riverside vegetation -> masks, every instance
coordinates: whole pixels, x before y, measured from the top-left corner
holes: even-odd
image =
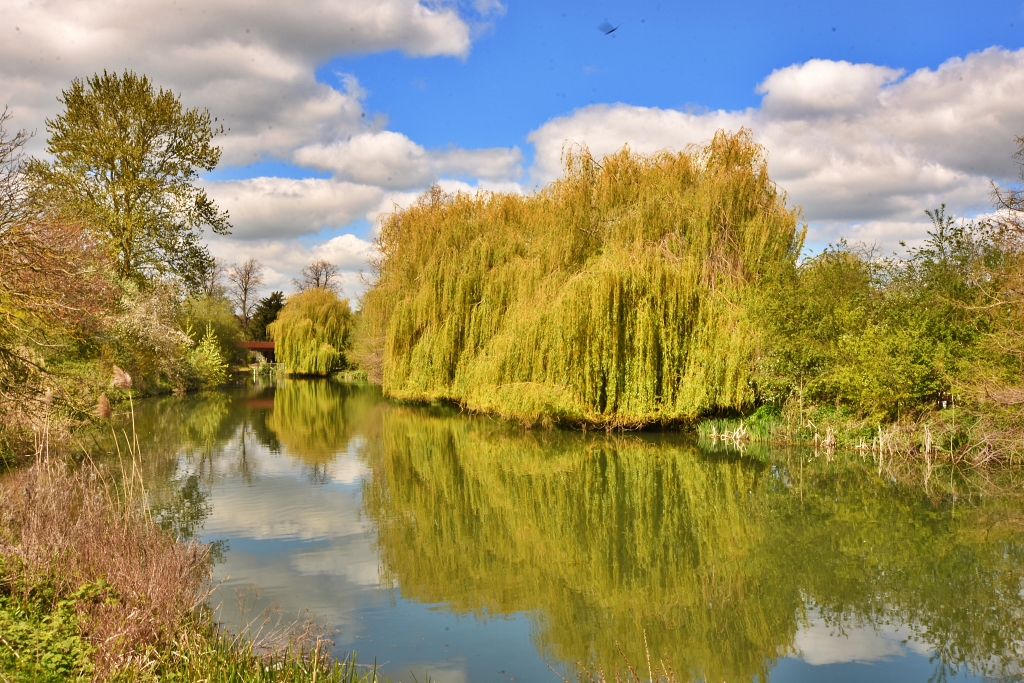
[[[1022,256],[1024,252],[1024,199],[1018,190],[995,190],[999,211],[991,220],[956,222],[941,208],[929,213],[934,226],[922,246],[908,248],[904,257],[883,256],[876,249],[839,242],[814,256],[801,258],[804,229],[767,173],[766,153],[745,130],[732,135],[720,131],[710,143],[679,153],[639,155],[625,149],[598,162],[583,148],[567,149],[564,177],[534,195],[428,193],[412,208],[390,215],[381,226],[376,282],[364,298],[357,356],[389,397],[453,401],[471,410],[494,413],[523,423],[615,428],[701,424],[702,433],[739,439],[802,440],[862,447],[881,457],[896,454],[979,463],[1020,463],[1022,452]]]
[[[293,624],[272,621],[268,614],[253,620],[251,627],[234,636],[218,627],[208,606],[210,547],[181,538],[154,521],[136,470],[117,480],[96,464],[71,468],[61,463],[41,459],[0,481],[0,646],[0,680],[36,683],[91,680],[148,681],[271,682],[275,681],[376,682],[375,671],[356,668],[354,659],[339,661],[329,655],[324,630],[311,623]]]
[[[804,259],[801,217],[767,175],[766,154],[744,130],[677,154],[638,155],[626,150],[598,161],[583,148],[567,149],[565,177],[533,195],[427,193],[414,207],[390,215],[381,227],[376,278],[356,315],[333,289],[338,270],[323,262],[312,263],[287,303],[280,292],[258,301],[261,271],[252,260],[232,270],[233,294],[220,283],[225,268],[200,243],[203,229],[226,235],[230,218],[196,185],[197,173],[215,169],[221,152],[212,142],[222,130],[206,111],[183,109],[177,96],[132,72],[76,79],[60,98],[66,110],[47,124],[49,161],[23,158],[26,133],[7,134],[7,110],[0,117],[0,463],[35,463],[5,476],[0,491],[0,666],[16,680],[116,679],[137,680],[355,680],[355,665],[330,661],[318,643],[300,638],[263,651],[259,640],[220,631],[205,603],[210,549],[190,543],[188,529],[164,526],[157,501],[136,486],[137,442],[125,444],[129,472],[119,479],[91,463],[69,468],[48,458],[130,396],[216,388],[243,359],[235,341],[270,335],[294,372],[324,375],[356,365],[394,398],[451,402],[527,424],[614,429],[695,425],[710,441],[811,440],[828,450],[846,444],[871,453],[881,471],[899,455],[923,460],[926,487],[936,462],[1019,465],[1022,453],[1022,247],[1024,198],[1018,189],[995,190],[998,211],[991,220],[956,222],[937,208],[928,240],[898,257],[843,242]],[[712,626],[693,621],[686,666],[712,676],[761,676],[764,659],[751,654],[792,645],[794,599],[781,596],[779,610],[753,603],[738,617],[751,631],[725,654],[708,645]],[[719,509],[691,514],[708,527],[711,547],[732,539],[739,557],[756,559],[764,521],[735,502],[747,481],[725,486],[699,469],[651,459],[623,481],[640,492],[654,478],[723,496]],[[411,592],[430,593],[429,568],[411,566],[396,541],[418,547],[438,539],[415,536],[402,520],[445,518],[396,488],[371,493],[389,567],[400,568]],[[323,434],[280,424],[307,416],[310,402],[330,412],[330,401],[285,390],[268,430],[295,444],[315,443]],[[985,650],[970,638],[1004,638],[1003,633],[946,634],[936,605],[935,646]],[[714,572],[709,584],[665,585],[682,603],[705,588],[727,602]],[[378,452],[381,483],[390,467],[427,471],[436,464],[388,461],[396,446]],[[614,618],[600,627],[638,644],[647,630]],[[564,655],[585,658],[584,646],[564,635]],[[528,517],[527,537],[542,536],[549,521]],[[600,528],[601,515],[582,510],[555,525],[581,518]],[[381,497],[386,492],[405,517],[392,519]],[[616,452],[649,454],[624,437]],[[331,455],[303,447],[319,468]],[[400,419],[383,439],[404,439]],[[160,154],[173,156],[172,171],[152,161]],[[615,614],[618,593],[610,592],[606,613]],[[442,567],[457,561],[433,547]],[[717,532],[716,521],[745,517]],[[754,585],[774,580],[766,568]]]
[[[219,630],[205,602],[209,571],[208,550],[154,523],[147,495],[92,463],[61,464],[72,449],[132,396],[211,389],[227,382],[231,368],[246,360],[235,342],[245,337],[261,338],[285,303],[279,291],[257,302],[262,269],[253,259],[226,272],[233,288],[222,286],[225,268],[199,241],[204,228],[225,235],[231,227],[227,216],[196,184],[198,170],[212,171],[221,154],[213,139],[224,130],[203,110],[183,108],[177,96],[135,73],[105,73],[74,81],[60,96],[65,110],[46,124],[48,161],[25,157],[26,131],[9,132],[10,111],[0,112],[0,475],[0,681],[97,680],[362,680],[353,664],[328,658],[322,641],[288,640],[272,643],[245,632],[235,638]],[[133,467],[140,454],[131,441],[127,445]]]
[[[201,244],[204,228],[223,235],[230,231],[228,216],[197,185],[197,172],[215,169],[221,151],[212,141],[224,130],[206,110],[184,109],[177,96],[136,73],[105,73],[74,81],[60,98],[65,110],[47,124],[49,162],[24,156],[28,133],[7,131],[13,115],[6,109],[0,116],[0,464],[32,452],[45,414],[51,441],[65,441],[74,428],[88,424],[96,406],[125,399],[127,394],[105,383],[116,365],[133,377],[136,396],[212,389],[228,381],[231,370],[248,360],[237,344],[241,339],[266,339],[268,326],[279,331],[288,360],[301,373],[324,373],[346,367],[344,354],[351,318],[348,304],[331,291],[338,269],[324,261],[314,262],[315,282],[296,282],[303,292],[289,308],[280,291],[259,300],[264,270],[254,258],[228,268]],[[273,327],[281,310],[288,310],[287,320]],[[308,319],[306,309],[327,316]]]

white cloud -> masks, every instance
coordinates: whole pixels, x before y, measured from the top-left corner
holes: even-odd
[[[227,237],[212,236],[208,241],[212,255],[231,263],[254,257],[264,265],[264,286],[267,291],[281,290],[287,294],[294,290],[292,280],[298,276],[302,268],[315,260],[325,259],[338,266],[341,271],[341,294],[355,302],[366,288],[359,271],[368,271],[368,260],[376,254],[373,242],[350,234],[341,234],[312,245],[305,244],[297,239],[265,239],[252,241],[241,244]]]
[[[213,255],[232,263],[255,257],[264,265],[267,290],[293,290],[292,281],[303,267],[314,260],[325,259],[338,266],[342,272],[342,293],[355,301],[365,289],[365,283],[359,272],[369,271],[369,260],[377,254],[372,239],[348,233],[334,235],[310,244],[308,237],[340,231],[356,220],[365,220],[375,228],[381,216],[412,205],[423,195],[427,186],[405,191],[330,179],[298,179],[260,177],[250,179],[204,183],[207,192],[222,206],[229,207],[234,228],[230,236],[207,235],[207,242]],[[479,191],[523,193],[523,186],[513,181],[478,181],[474,184],[459,180],[441,178],[435,182],[445,192],[474,194]]]
[[[881,88],[895,81],[902,75],[904,71],[868,64],[853,64],[843,61],[838,62],[814,59],[805,63],[776,70],[756,88],[756,92],[765,95],[760,109],[774,118],[783,119],[787,118],[804,119],[813,114],[827,115],[832,114],[858,115],[879,98]]]
[[[245,240],[278,238],[284,239],[316,234],[324,229],[340,228],[362,218],[381,201],[383,190],[377,187],[330,179],[295,179],[271,177],[259,177],[249,179],[203,183],[207,192],[220,206],[229,208],[233,225],[232,238]]]
[[[828,625],[816,612],[812,611],[807,622],[796,633],[794,643],[799,657],[812,666],[818,666],[850,662],[867,663],[905,656],[909,653],[928,656],[931,650],[919,640],[920,636],[916,631],[902,624],[886,624],[872,626],[846,618],[843,628]]]
[[[522,153],[517,149],[427,150],[401,134],[382,130],[385,121],[368,116],[362,105],[367,94],[353,75],[339,74],[340,88],[316,81],[315,70],[336,55],[400,50],[411,56],[467,57],[473,39],[487,29],[489,20],[504,13],[504,5],[496,0],[456,3],[423,0],[313,0],[285,8],[268,0],[234,0],[212,5],[202,0],[100,2],[96,0],[7,1],[0,33],[0,90],[15,113],[14,126],[39,130],[30,150],[39,154],[46,136],[43,121],[60,113],[59,94],[74,79],[105,70],[133,69],[179,94],[186,106],[205,107],[230,130],[216,141],[223,147],[222,166],[245,165],[264,159],[287,160],[333,172],[332,179],[293,179],[269,177],[202,183],[212,198],[231,213],[232,236],[206,236],[213,253],[232,262],[253,256],[264,262],[269,286],[289,290],[300,268],[315,258],[327,258],[344,270],[346,294],[355,295],[363,288],[358,275],[372,251],[371,241],[337,231],[363,219],[374,222],[396,192],[409,203],[433,183],[450,175],[506,184],[521,174]],[[309,237],[325,233],[334,237],[310,245]]]
[[[180,94],[187,105],[206,107],[230,126],[231,132],[221,140],[226,164],[245,164],[264,156],[284,156],[299,146],[365,130],[360,92],[351,79],[343,93],[315,80],[314,68],[336,55],[398,49],[415,56],[467,56],[471,43],[471,28],[450,5],[425,5],[416,0],[314,0],[287,6],[266,0],[208,3],[203,0],[147,1],[54,0],[46,3],[12,0],[5,3],[3,24],[0,28],[0,90],[15,112],[15,125],[43,131],[43,119],[58,113],[57,95],[75,78],[106,70],[135,69]]]
[[[444,175],[459,175],[495,180],[513,179],[521,173],[522,154],[518,148],[502,148],[467,150],[429,151],[402,134],[386,130],[367,132],[328,144],[315,144],[298,149],[294,155],[295,162],[301,165],[331,171],[338,177],[357,182],[396,188],[422,187],[436,181]]]
[[[1024,133],[1024,50],[991,49],[949,60],[935,69],[922,69],[903,77],[902,71],[874,65],[816,60],[774,71],[756,89],[764,95],[759,109],[694,113],[621,104],[589,106],[548,122],[528,136],[536,147],[534,180],[545,183],[560,174],[562,149],[567,140],[585,142],[596,156],[603,156],[628,143],[635,151],[651,152],[667,148],[678,150],[709,139],[718,128],[736,131],[745,125],[770,152],[769,168],[773,178],[789,193],[791,203],[802,205],[811,227],[810,241],[822,243],[840,235],[894,246],[899,239],[919,239],[927,223],[922,210],[946,202],[954,212],[970,216],[987,208],[991,180],[1002,182],[1014,179],[1014,138]]]

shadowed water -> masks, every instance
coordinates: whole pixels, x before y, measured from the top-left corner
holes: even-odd
[[[806,452],[709,453],[680,436],[639,434],[599,435],[523,430],[484,418],[385,402],[375,387],[326,381],[291,381],[196,397],[143,400],[135,406],[147,485],[160,522],[182,535],[218,543],[215,572],[224,620],[245,621],[233,597],[237,588],[259,587],[249,616],[272,601],[294,616],[308,609],[335,627],[338,654],[357,649],[363,663],[376,658],[392,681],[466,681],[556,681],[577,662],[621,669],[624,655],[646,672],[645,634],[652,658],[668,660],[680,678],[713,681],[838,681],[1021,680],[1024,669],[1024,507],[1016,498],[928,496],[919,487],[898,485],[856,457],[827,460]]]

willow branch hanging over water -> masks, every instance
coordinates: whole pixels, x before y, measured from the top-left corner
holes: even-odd
[[[637,154],[625,149],[598,162],[585,147],[567,148],[564,177],[536,194],[445,194],[435,188],[410,209],[394,213],[381,225],[379,279],[365,297],[363,311],[367,349],[362,350],[388,396],[409,399],[444,399],[525,422],[633,426],[689,420],[709,411],[744,408],[753,402],[749,371],[757,335],[747,313],[757,283],[772,282],[793,268],[803,240],[796,211],[786,208],[785,196],[767,176],[765,151],[743,130],[736,134],[717,133],[711,143],[679,153]]]

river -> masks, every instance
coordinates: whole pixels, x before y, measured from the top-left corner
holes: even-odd
[[[332,627],[338,655],[357,650],[360,663],[377,662],[393,682],[432,679],[438,683],[560,680],[578,661],[612,671],[627,659],[646,673],[645,637],[653,662],[667,661],[681,678],[712,681],[849,681],[1020,680],[1024,672],[1024,504],[1012,497],[938,495],[880,474],[871,459],[849,454],[829,459],[809,451],[712,448],[672,434],[587,434],[529,430],[445,408],[390,403],[371,385],[289,379],[192,397],[139,400],[135,408],[144,475],[155,517],[175,533],[215,544],[215,603],[223,620],[237,628],[273,602],[287,620],[311,613]]]

